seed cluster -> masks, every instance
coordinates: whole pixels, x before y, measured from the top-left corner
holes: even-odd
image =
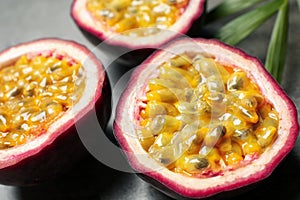
[[[0,69],[0,150],[22,144],[29,140],[46,131],[50,124],[60,116],[78,100],[82,94],[85,85],[83,73],[83,69],[79,63],[75,63],[66,58],[61,58],[61,56],[43,56],[41,55],[31,56],[23,55],[13,64]]]
[[[130,31],[130,34],[137,34],[141,36],[150,34],[159,30],[155,28],[164,29],[169,27],[175,23],[177,19],[182,13],[190,0],[88,0],[86,5],[88,10],[92,15],[92,16],[98,20],[108,28],[120,33],[126,31],[137,28],[148,28],[150,27],[154,29],[140,30]]]
[[[158,67],[159,73],[157,77],[149,80],[147,88],[146,98],[141,98],[143,105],[140,109],[140,127],[137,131],[142,147],[156,160],[176,172],[197,176],[211,176],[219,173],[229,168],[235,168],[241,165],[247,157],[255,158],[264,152],[266,148],[270,147],[277,137],[278,121],[278,114],[272,106],[262,95],[257,85],[251,81],[243,71],[216,62],[212,56],[187,52],[181,55],[172,58]]]

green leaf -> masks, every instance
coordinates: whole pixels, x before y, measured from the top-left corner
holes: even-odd
[[[287,45],[288,29],[289,7],[288,0],[285,0],[284,4],[282,6],[279,11],[274,27],[272,33],[271,39],[269,44],[267,56],[265,66],[266,68],[279,83],[281,80],[283,70],[285,63]]]
[[[224,0],[224,1],[209,12],[206,16],[205,23],[207,24],[225,17],[235,13],[239,11],[241,11],[258,3],[261,2],[266,1],[264,0],[247,0],[249,1],[241,0]]]
[[[226,43],[231,45],[235,45],[245,38],[250,34],[262,24],[271,16],[277,11],[282,4],[284,0],[274,0],[272,1],[267,3],[261,6],[238,17],[224,26],[217,32],[216,37],[217,38]]]
[[[300,0],[297,0],[299,9],[300,9]]]

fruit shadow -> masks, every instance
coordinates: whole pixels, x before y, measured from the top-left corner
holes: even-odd
[[[67,200],[65,199],[80,200],[103,199],[103,197],[108,196],[116,192],[116,188],[122,187],[122,185],[126,186],[126,182],[133,174],[117,171],[104,165],[95,159],[90,157],[91,158],[87,158],[80,163],[72,170],[60,177],[44,184],[35,186],[25,187],[18,187],[17,190],[18,200],[38,200],[42,199],[47,200]]]
[[[92,45],[96,47],[95,49],[102,52],[98,57],[102,62],[104,57],[108,58],[116,64],[120,66],[117,70],[122,71],[130,69],[139,65],[156,50],[161,48],[160,47],[154,48],[143,48],[131,49],[121,46],[109,44],[109,39],[104,41],[100,39],[94,35],[88,32],[81,28],[78,28],[83,35]],[[191,27],[186,34],[182,34],[180,37],[203,38],[212,38],[213,34],[210,31],[203,28],[203,23],[204,19],[201,17],[195,21]]]
[[[131,68],[135,67],[138,65],[148,57],[148,56],[155,50],[151,48],[131,49],[125,47],[109,44],[108,43],[109,40],[104,41],[100,39],[94,35],[86,31],[81,28],[79,28],[84,37],[94,46],[95,46],[95,51],[93,52],[94,54],[96,50],[96,57],[97,55],[97,51],[101,51],[100,58],[98,55],[98,57],[102,62],[103,60],[103,55],[105,55],[104,57],[108,58],[110,63],[113,63],[120,66],[119,70],[121,71],[128,70]],[[106,61],[104,59],[104,65]]]
[[[106,68],[106,72],[109,79],[110,84],[111,88],[111,96],[112,94],[111,101],[111,111],[110,118],[104,131],[108,139],[114,144],[118,146],[120,146],[119,145],[114,135],[113,130],[113,125],[115,118],[116,108],[118,104],[120,97],[127,86],[129,82],[129,80],[135,68],[129,67],[128,66],[128,65],[115,62],[113,62],[108,66]]]
[[[300,164],[299,149],[294,149],[282,162],[274,171],[269,177],[259,183],[251,190],[247,192],[232,199],[233,200],[238,200],[242,199],[245,200],[262,199],[291,200],[296,200],[300,199],[299,189],[300,181],[300,174],[299,172],[300,168]]]

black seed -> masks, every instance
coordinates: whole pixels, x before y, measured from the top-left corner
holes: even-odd
[[[252,131],[251,129],[241,129],[239,130],[235,130],[232,136],[238,138],[242,139],[242,140],[248,137],[249,133],[250,135]]]
[[[238,90],[243,89],[244,83],[243,79],[241,78],[236,77],[236,79],[234,80],[231,81],[233,82],[228,83],[228,89],[231,90]]]
[[[208,167],[209,163],[206,158],[198,158],[197,161],[199,162],[195,163],[195,168],[198,169],[202,169]]]
[[[27,92],[29,93],[26,95],[30,97],[34,95],[34,89],[29,90]]]
[[[215,135],[224,136],[226,133],[226,127],[222,125],[219,125],[215,127],[212,131],[213,132],[215,132],[214,136]]]
[[[60,68],[61,66],[61,62],[60,62],[53,64],[50,68],[51,72],[52,72]]]
[[[171,163],[170,159],[166,158],[160,158],[160,162],[165,165],[167,165]]]
[[[12,90],[9,96],[11,97],[15,97],[18,96],[21,92],[22,91],[18,88],[14,88],[16,89],[13,89],[13,92]]]
[[[222,137],[223,136],[225,135],[227,131],[225,126],[222,126],[221,133]]]

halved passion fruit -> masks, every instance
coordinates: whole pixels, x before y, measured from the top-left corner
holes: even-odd
[[[199,18],[204,11],[205,0],[74,0],[71,13],[76,23],[85,30],[113,45],[124,46],[132,49],[157,47],[177,36],[180,33],[186,33],[190,28],[195,20]]]
[[[116,137],[127,155],[133,168],[145,175],[150,182],[165,192],[191,198],[203,198],[251,184],[267,177],[292,148],[298,134],[297,112],[293,103],[267,72],[258,60],[237,49],[230,47],[215,40],[193,39],[180,39],[160,50],[155,53],[140,66],[134,72],[127,88],[123,94],[118,105],[114,128]]]
[[[109,113],[103,105],[104,96],[107,85],[105,72],[99,60],[84,47],[74,42],[55,39],[43,39],[23,44],[8,49],[0,53],[0,174],[0,183],[6,184],[25,185],[34,184],[54,177],[61,172],[69,168],[85,154],[87,153],[81,143],[76,131],[75,124],[79,124],[83,119],[87,119],[89,113],[94,111],[95,103],[102,114],[102,124],[106,123]]]

